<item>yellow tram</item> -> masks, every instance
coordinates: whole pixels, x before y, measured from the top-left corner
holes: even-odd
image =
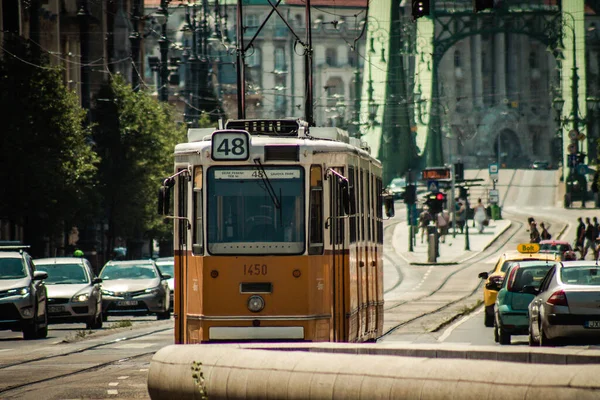
[[[379,161],[370,155],[366,146],[340,129],[309,127],[304,121],[295,119],[272,120],[229,120],[219,129],[189,129],[188,142],[175,146],[175,174],[166,179],[159,194],[159,211],[175,220],[175,342],[180,343],[198,343],[219,341],[269,340],[330,341],[354,342],[374,340],[383,333],[383,226],[382,167]],[[386,201],[386,214],[393,215],[393,202]],[[172,198],[174,213],[168,212]]]

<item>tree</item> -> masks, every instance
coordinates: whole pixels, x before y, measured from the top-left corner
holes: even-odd
[[[59,67],[50,67],[47,57],[33,57],[31,47],[20,38],[6,33],[4,58],[0,58],[0,108],[2,112],[2,124],[0,138],[0,167],[4,189],[0,201],[0,218],[9,219],[14,226],[23,226],[25,241],[32,246],[31,252],[35,255],[47,255],[48,249],[54,255],[53,241],[58,241],[59,247],[65,234],[73,226],[89,218],[94,211],[94,194],[97,157],[91,146],[90,131],[86,126],[86,111],[80,107],[77,95],[62,84],[62,72]],[[48,239],[51,246],[45,245]]]
[[[185,139],[185,128],[174,122],[174,113],[172,108],[166,104],[158,102],[145,92],[134,92],[120,75],[116,75],[99,92],[96,98],[94,137],[98,152],[102,159],[99,168],[100,190],[103,199],[106,218],[108,225],[108,249],[114,249],[116,237],[126,239],[131,257],[141,257],[141,244],[144,239],[159,239],[172,236],[172,224],[167,224],[158,216],[156,208],[157,190],[164,178],[172,174],[174,162],[173,156],[175,145]]]

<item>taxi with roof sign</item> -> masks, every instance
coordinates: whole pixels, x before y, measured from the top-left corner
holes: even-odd
[[[528,308],[529,304],[534,298],[531,288],[538,289],[543,279],[551,268],[556,265],[556,262],[549,260],[537,260],[533,261],[520,261],[512,263],[506,272],[506,277],[503,281],[497,296],[495,307],[494,330],[494,339],[502,345],[511,344],[511,335],[524,335],[528,334],[529,325]]]
[[[539,244],[533,243],[526,243],[517,245],[517,251],[508,251],[503,253],[499,258],[493,269],[488,272],[483,272],[479,273],[478,278],[486,280],[483,293],[483,299],[485,308],[484,319],[484,323],[486,327],[493,327],[494,323],[495,305],[498,293],[505,275],[509,267],[514,263],[520,261],[542,260],[555,261],[559,259],[557,255],[552,253],[539,253],[540,248]]]

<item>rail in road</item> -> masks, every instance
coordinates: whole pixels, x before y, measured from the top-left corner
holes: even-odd
[[[104,368],[121,362],[154,354],[157,349],[143,346],[126,346],[126,344],[161,333],[173,330],[172,324],[162,324],[161,328],[147,328],[132,332],[123,332],[104,338],[69,344],[63,349],[58,348],[47,349],[53,353],[14,362],[10,362],[0,365],[0,398],[4,398],[14,391],[51,381],[56,382],[62,378]],[[114,351],[116,345],[120,346],[120,350]],[[112,347],[113,351],[104,351]]]

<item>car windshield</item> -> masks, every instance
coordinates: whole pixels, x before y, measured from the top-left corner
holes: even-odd
[[[557,252],[561,253],[570,250],[570,249],[568,244],[556,244],[546,243],[540,245],[540,252]]]
[[[389,186],[392,187],[406,187],[406,183],[405,179],[401,178],[396,178],[392,180]]]
[[[21,258],[13,257],[15,258],[0,258],[0,279],[18,279],[23,278],[27,276],[24,268],[24,264]]]
[[[600,272],[599,274],[600,267],[592,265],[593,266],[575,266],[562,268],[560,272],[561,280],[563,283],[577,285],[581,285],[600,286]]]
[[[133,279],[150,279],[157,278],[157,274],[155,269],[152,264],[129,264],[125,265],[119,264],[108,264],[103,269],[101,273],[101,278],[104,280]]]
[[[172,278],[174,275],[174,267],[173,263],[164,263],[158,264],[157,262],[157,265],[161,273],[161,274],[165,275],[166,274],[170,275]]]
[[[57,263],[55,264],[36,264],[37,270],[47,272],[48,276],[45,280],[46,284],[74,284],[89,283],[89,278],[84,268],[81,264],[71,263]]]
[[[294,167],[264,167],[264,170],[253,167],[213,167],[208,170],[207,190],[208,222],[208,249],[211,254],[263,254],[267,252],[271,254],[301,254],[305,249],[304,172],[302,168]]]

